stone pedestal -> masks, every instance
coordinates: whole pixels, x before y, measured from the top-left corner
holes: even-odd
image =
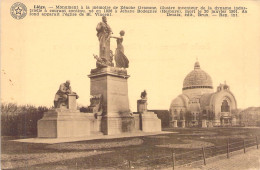
[[[236,118],[234,116],[232,119],[232,126],[236,126],[237,122]]]
[[[221,125],[220,120],[221,119],[214,119],[213,124],[213,126],[220,126]]]
[[[211,127],[209,128],[213,127],[213,122],[211,121],[208,122],[208,127]]]
[[[134,119],[129,108],[128,89],[127,79],[130,77],[127,73],[126,69],[113,67],[107,67],[103,68],[99,68],[91,70],[91,74],[88,76],[91,80],[90,87],[90,95],[102,95],[102,108],[103,110],[101,122],[101,131],[106,135],[115,134],[119,134],[125,132],[129,132],[133,131],[134,127]]]
[[[126,133],[134,132],[135,130],[135,121],[134,117],[126,116],[128,117],[106,117],[106,116],[102,118],[102,120],[101,131],[106,135],[110,135]]]
[[[178,127],[177,120],[174,120],[173,123],[173,127],[176,128]]]
[[[177,123],[177,120],[172,120],[170,123],[170,127],[175,128],[179,127],[178,126]]]
[[[73,110],[77,110],[76,96],[78,95],[75,94],[68,94],[68,109]]]
[[[207,128],[207,121],[206,120],[202,120],[202,128]]]
[[[139,99],[141,100],[137,100],[137,112],[142,113],[146,111],[147,111],[147,100],[145,99]]]
[[[182,128],[185,128],[185,120],[181,120],[181,124]]]
[[[143,112],[145,113],[141,114],[141,121],[142,127],[142,131],[147,132],[157,132],[161,131],[161,121],[154,112]]]
[[[224,119],[221,119],[221,126],[224,126]]]
[[[51,138],[70,137],[82,137],[90,135],[90,123],[87,114],[81,113],[77,110],[65,109],[54,109],[56,110],[51,110],[45,113],[43,118],[37,122],[38,137],[47,138]]]

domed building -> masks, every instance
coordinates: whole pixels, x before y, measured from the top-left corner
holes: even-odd
[[[226,83],[218,85],[216,93],[214,92],[212,80],[211,76],[201,69],[199,62],[195,62],[194,68],[185,78],[183,82],[182,94],[172,100],[170,107],[170,127],[201,127],[224,126],[230,126],[236,124],[236,118],[232,114],[233,110],[237,109],[237,105],[236,100],[228,85]]]

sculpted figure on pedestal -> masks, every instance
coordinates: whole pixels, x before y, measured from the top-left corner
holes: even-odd
[[[129,61],[125,55],[124,52],[124,48],[122,44],[123,40],[123,36],[125,35],[125,31],[121,30],[120,32],[120,36],[119,37],[113,36],[111,36],[112,32],[112,30],[108,24],[107,23],[107,19],[104,15],[102,18],[102,22],[98,23],[97,28],[96,26],[97,35],[99,42],[99,56],[94,54],[94,58],[97,60],[96,63],[96,67],[99,68],[103,68],[109,66],[114,67],[113,60],[113,55],[114,57],[112,50],[110,50],[110,38],[115,38],[117,43],[117,49],[116,47],[115,57],[116,67],[121,68],[128,68],[129,66]]]
[[[104,15],[102,18],[102,22],[98,23],[97,28],[96,26],[98,41],[99,39],[99,47],[100,51],[99,53],[99,57],[94,55],[97,60],[97,62],[104,64],[106,66],[113,66],[112,63],[111,57],[110,44],[110,36],[112,33],[112,31],[110,27],[107,23],[107,19]]]
[[[141,99],[147,100],[147,93],[145,89],[141,94]]]
[[[66,82],[61,84],[58,91],[56,92],[54,102],[54,107],[56,108],[60,108],[61,104],[63,106],[67,106],[68,104],[68,95],[71,94],[76,94],[74,91],[73,93],[70,85],[70,81],[68,79]],[[77,94],[76,98],[80,97]]]
[[[111,38],[115,38],[117,42],[117,48],[115,53],[115,57],[116,67],[123,68],[128,68],[129,66],[129,61],[125,55],[124,52],[124,46],[122,45],[123,39],[124,34],[125,36],[125,31],[121,30],[120,32],[120,36],[119,37],[111,36]]]

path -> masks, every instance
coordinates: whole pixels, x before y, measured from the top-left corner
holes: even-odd
[[[244,154],[242,149],[231,154],[229,159],[227,159],[225,155],[217,156],[213,158],[207,159],[207,164],[206,166],[202,165],[202,162],[198,162],[187,166],[178,167],[174,168],[177,170],[190,169],[194,169],[213,170],[249,170],[247,169],[254,170],[260,170],[260,149],[256,149],[256,147],[252,147],[247,149],[246,153]]]

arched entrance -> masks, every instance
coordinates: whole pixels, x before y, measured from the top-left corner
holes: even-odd
[[[230,108],[229,104],[227,100],[223,100],[222,103],[221,108],[221,112],[230,112]]]
[[[221,126],[231,126],[232,124],[231,125],[232,119],[230,109],[230,101],[229,101],[226,99],[225,98],[222,102],[221,107],[221,115],[220,119],[221,123]]]

